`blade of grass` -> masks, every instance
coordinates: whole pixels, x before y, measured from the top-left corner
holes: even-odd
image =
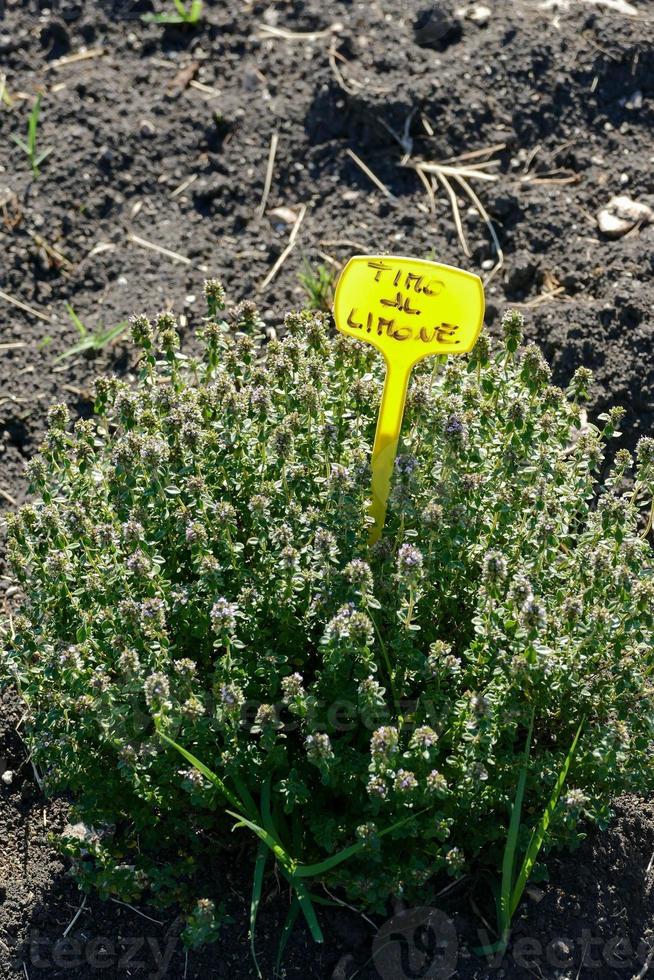
[[[93,337],[87,337],[82,340],[61,354],[54,358],[52,363],[55,364],[63,360],[90,349],[93,347]]]
[[[566,779],[568,775],[574,757],[585,720],[583,717],[578,728],[545,810],[538,825],[533,832],[520,872],[512,891],[509,907],[509,923],[515,913],[536,860],[544,841]]]
[[[234,817],[237,821],[233,829],[237,829],[241,827],[246,827],[253,831],[259,839],[263,841],[275,855],[283,867],[291,877],[294,875],[294,864],[292,859],[283,848],[268,831],[258,825],[241,814],[226,810],[229,815]]]
[[[76,313],[74,309],[70,303],[66,302],[65,305],[68,313],[81,338],[86,337],[88,333],[87,329]]]
[[[39,93],[36,97],[32,110],[28,119],[28,140],[29,156],[33,159],[35,155],[37,131],[40,112],[41,96]]]
[[[257,850],[253,880],[253,886],[250,909],[250,945],[252,958],[259,978],[263,977],[258,962],[255,945],[255,933],[257,916],[261,898],[264,875],[268,856],[268,848],[264,841],[260,841]]]
[[[19,147],[25,154],[29,156],[29,149],[27,145],[21,138],[14,134],[11,134],[11,138]]]
[[[359,852],[366,846],[366,841],[360,841],[343,849],[339,852],[320,862],[310,865],[301,865],[295,869],[294,878],[317,877],[332,869]],[[400,820],[376,834],[380,838],[402,827],[425,811],[423,810]]]
[[[237,808],[241,805],[240,800],[228,788],[223,781],[199,760],[193,755],[157,728],[157,734],[167,743],[174,748],[218,789],[231,805]],[[240,814],[226,811],[238,819],[243,819]]]
[[[516,855],[528,765],[534,721],[534,708],[532,708],[528,732],[525,744],[524,754],[516,794],[512,808],[508,834],[503,859],[501,888],[498,912],[498,922],[500,934],[500,943],[508,942],[508,933],[511,921],[511,895],[513,883]]]
[[[294,925],[300,911],[300,906],[298,898],[294,894],[284,925],[280,938],[275,964],[275,974],[279,973],[285,949]]]
[[[293,878],[292,883],[294,888],[302,911],[312,936],[316,943],[324,943],[324,937],[310,896],[303,882]]]
[[[49,147],[37,154],[34,160],[34,166],[37,168],[53,151],[55,147]]]
[[[111,328],[102,334],[95,336],[94,341],[95,341],[94,345],[97,350],[102,349],[116,339],[126,331],[129,325],[127,321],[122,321],[122,322]]]

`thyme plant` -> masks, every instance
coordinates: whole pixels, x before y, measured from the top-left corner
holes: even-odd
[[[505,314],[499,343],[483,335],[470,357],[425,363],[413,376],[384,536],[369,550],[369,463],[383,369],[373,349],[332,333],[324,313],[289,313],[284,338],[260,345],[256,309],[245,301],[227,317],[221,284],[209,280],[201,357],[184,355],[172,315],[133,318],[132,336],[141,353],[138,383],[98,378],[93,418],[72,423],[63,404],[51,408],[46,443],[28,466],[34,501],[9,518],[8,556],[24,594],[22,609],[4,624],[4,666],[26,700],[29,745],[47,788],[71,791],[82,830],[64,840],[82,882],[129,901],[148,893],[161,903],[184,900],[205,936],[211,934],[211,896],[195,894],[194,876],[218,841],[230,848],[235,817],[264,810],[268,829],[296,868],[315,864],[320,880],[358,905],[382,912],[390,895],[425,904],[432,876],[500,866],[519,781],[524,824],[511,823],[513,845],[524,853],[530,830],[547,805],[583,718],[574,764],[549,822],[548,844],[574,842],[582,817],[605,824],[615,794],[652,789],[652,552],[640,512],[653,503],[654,439],[641,438],[634,458],[623,448],[602,478],[605,441],[617,433],[622,412],[617,408],[588,425],[582,408],[591,374],[579,368],[566,392],[552,385],[548,366],[536,346],[523,347],[521,315]],[[169,738],[204,763],[206,774],[180,757]],[[239,822],[255,846],[253,818]],[[349,847],[347,861],[326,860]]]

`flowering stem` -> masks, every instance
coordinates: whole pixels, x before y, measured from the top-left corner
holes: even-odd
[[[395,687],[393,673],[387,648],[374,615],[370,607],[366,605],[366,611],[372,622],[381,648],[390,688],[394,703],[398,702],[397,693]]]

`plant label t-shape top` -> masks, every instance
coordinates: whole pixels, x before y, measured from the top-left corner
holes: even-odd
[[[409,378],[413,366],[425,357],[437,354],[460,354],[468,352],[474,347],[483,323],[484,299],[482,282],[477,275],[452,267],[425,260],[402,257],[370,255],[352,257],[343,269],[336,288],[334,303],[335,322],[340,332],[372,344],[383,354],[386,364],[386,375],[372,455],[372,500],[371,513],[375,521],[370,538],[371,544],[379,538],[384,523],[392,473],[398,444]]]

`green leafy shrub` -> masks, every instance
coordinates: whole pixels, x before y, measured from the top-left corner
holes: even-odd
[[[500,345],[483,336],[470,357],[423,363],[413,377],[384,537],[368,550],[369,461],[383,370],[374,350],[330,333],[323,314],[288,314],[286,339],[258,345],[256,311],[246,302],[226,324],[221,287],[210,281],[201,359],[183,356],[172,316],[133,319],[133,337],[143,351],[138,385],[98,379],[95,418],[70,425],[64,406],[52,408],[45,445],[28,469],[37,500],[9,519],[9,555],[26,597],[21,611],[5,627],[5,663],[26,701],[32,754],[49,787],[72,790],[84,832],[66,839],[83,881],[130,900],[150,889],[159,901],[193,900],[194,874],[218,843],[230,846],[234,800],[265,801],[268,822],[296,862],[317,862],[359,841],[365,846],[321,877],[360,905],[381,910],[391,893],[424,903],[429,876],[500,864],[533,714],[520,846],[547,803],[582,718],[586,720],[570,775],[550,827],[550,842],[574,841],[582,816],[605,823],[614,794],[652,788],[652,555],[638,524],[641,504],[650,504],[654,487],[654,440],[641,439],[630,489],[624,489],[634,462],[625,449],[600,483],[605,440],[617,432],[619,409],[601,418],[602,429],[585,423],[581,404],[591,377],[580,368],[566,393],[550,384],[550,371],[536,347],[521,348],[521,317],[505,315]],[[160,738],[157,727],[217,773],[230,798]],[[205,903],[193,915],[208,929]]]

